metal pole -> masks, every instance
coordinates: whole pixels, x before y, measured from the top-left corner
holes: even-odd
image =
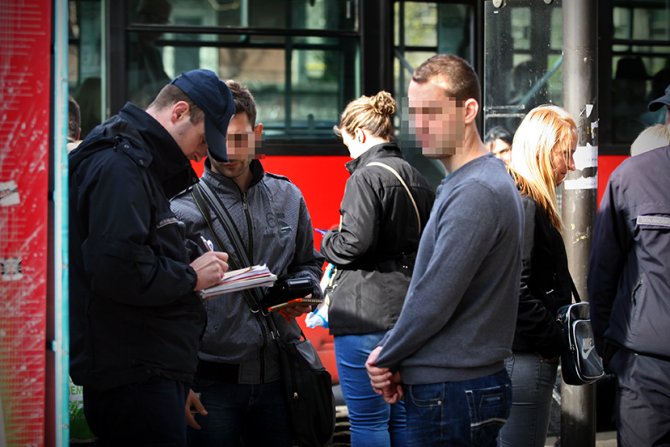
[[[53,252],[54,285],[53,289],[54,323],[54,337],[51,347],[55,355],[55,447],[69,446],[69,333],[68,278],[68,214],[67,201],[68,195],[67,182],[68,172],[66,143],[67,139],[68,115],[68,2],[64,0],[54,0],[53,5],[54,28],[53,91],[53,139],[52,143],[54,191]]]
[[[361,59],[366,61],[363,67],[363,76],[362,93],[366,95],[374,95],[380,90],[393,91],[393,79],[393,3],[386,0],[366,0],[360,3],[361,31]]]
[[[578,146],[575,155],[576,170],[569,174],[565,182],[562,197],[562,214],[565,228],[563,233],[568,257],[569,268],[582,299],[587,301],[586,281],[591,238],[595,214],[597,194],[597,136],[598,122],[597,97],[597,0],[563,0],[564,88],[564,107],[576,119],[578,130]],[[561,422],[561,445],[573,447],[595,446],[595,386],[570,386],[562,383]]]

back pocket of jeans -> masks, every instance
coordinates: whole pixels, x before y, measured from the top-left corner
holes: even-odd
[[[510,411],[511,399],[511,388],[509,384],[505,384],[500,386],[465,391],[469,409],[470,417],[471,439],[473,445],[490,445],[494,443],[500,429],[506,421]]]

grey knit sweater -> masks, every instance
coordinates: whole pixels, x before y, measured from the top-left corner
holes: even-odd
[[[523,212],[519,194],[501,162],[489,154],[473,160],[452,173],[442,181],[428,222],[420,242],[416,264],[405,302],[398,322],[381,342],[383,349],[377,364],[395,370],[399,368],[404,384],[426,384],[475,379],[504,369],[503,360],[511,354],[518,302],[523,222]]]

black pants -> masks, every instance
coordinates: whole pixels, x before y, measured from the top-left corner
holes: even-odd
[[[85,386],[83,394],[85,415],[91,429],[98,438],[97,446],[132,446],[183,447],[187,445],[186,436],[185,402],[189,387],[184,383],[157,377],[153,377],[147,381],[102,391]]]
[[[610,361],[610,368],[617,376],[617,428],[618,446],[623,447],[632,447],[647,446],[651,447],[670,446],[670,361],[637,354],[620,348]]]

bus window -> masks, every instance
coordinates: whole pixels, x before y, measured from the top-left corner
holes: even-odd
[[[484,51],[485,57],[484,88],[484,134],[494,126],[502,126],[513,134],[524,115],[532,108],[545,103],[562,103],[562,14],[559,2],[539,2],[531,0],[508,0],[500,2],[486,1],[485,6],[485,40]]]
[[[471,38],[475,33],[474,10],[473,1],[451,2],[447,3],[424,1],[397,1],[394,5],[394,82],[395,94],[401,105],[405,103],[404,99],[414,70],[425,60],[438,53],[449,53],[459,55],[474,65],[474,46]],[[423,157],[410,127],[406,107],[400,107],[399,121],[396,125],[400,135],[403,154],[407,160],[423,174],[433,188],[437,187],[446,174],[444,167],[438,160]]]
[[[395,91],[399,98],[406,94],[412,72],[421,63],[428,58],[438,53],[449,53],[459,55],[474,65],[473,45],[470,39],[474,26],[472,2],[454,2],[448,3],[417,1],[397,1],[394,6],[394,47],[395,51],[394,66]]]
[[[626,151],[630,144],[644,128],[654,124],[665,122],[665,107],[653,112],[648,110],[647,106],[650,101],[662,95],[665,89],[670,83],[670,47],[667,42],[670,35],[670,13],[667,7],[667,1],[630,2],[614,2],[611,19],[613,37],[611,51],[611,88],[606,95],[612,106],[607,108],[611,113],[611,124],[607,137],[615,145],[622,145]]]
[[[79,104],[81,113],[81,136],[83,137],[105,117],[107,106],[103,89],[105,73],[106,55],[103,49],[103,16],[102,11],[103,5],[101,0],[89,0],[85,1],[69,1],[69,47],[68,76],[70,93]]]
[[[354,1],[335,2],[323,0],[251,0],[236,2],[219,2],[207,0],[137,0],[127,2],[126,17],[126,68],[124,72],[127,98],[144,108],[164,84],[181,72],[195,68],[208,68],[218,73],[221,78],[233,78],[249,87],[259,104],[259,121],[264,123],[265,146],[284,141],[295,143],[325,139],[335,141],[331,130],[345,104],[359,94],[359,60],[357,15]]]

